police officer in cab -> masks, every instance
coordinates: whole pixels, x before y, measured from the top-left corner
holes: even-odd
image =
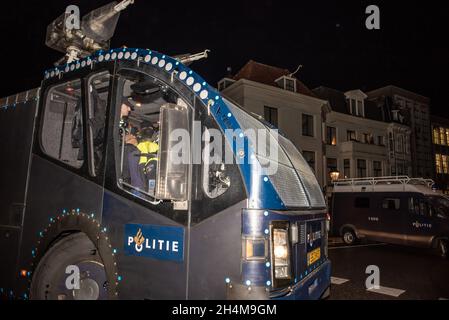
[[[151,123],[145,121],[142,125],[140,133],[140,142],[137,146],[141,154],[139,161],[139,165],[146,179],[148,190],[150,194],[154,194],[155,185],[156,181],[156,174],[158,162],[158,157],[159,147],[155,133],[154,129]]]

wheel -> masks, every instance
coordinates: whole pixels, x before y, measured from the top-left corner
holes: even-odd
[[[86,235],[82,233],[77,233],[66,237],[59,241],[48,250],[39,263],[33,275],[30,292],[30,298],[34,300],[106,300],[108,297],[108,284],[107,277],[104,265],[94,245]],[[78,283],[79,289],[72,286]]]
[[[357,238],[354,231],[350,229],[345,229],[343,232],[343,236],[342,236],[344,243],[348,245],[352,245],[356,243],[357,242]]]
[[[448,252],[449,248],[448,240],[444,239],[439,239],[437,242],[437,249],[440,256],[445,259],[449,257],[449,256]]]

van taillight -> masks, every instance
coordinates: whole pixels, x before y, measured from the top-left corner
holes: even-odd
[[[331,221],[331,217],[329,213],[326,214],[326,219],[327,221]]]

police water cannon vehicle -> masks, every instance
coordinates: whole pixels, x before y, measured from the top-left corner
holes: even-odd
[[[416,178],[405,176],[389,176],[385,177],[377,177],[337,180],[334,184],[331,200],[332,231],[334,235],[340,235],[345,243],[351,245],[361,239],[365,239],[403,245],[435,249],[442,257],[448,257],[449,241],[449,198],[440,191],[436,190],[434,181],[430,179]]]
[[[307,163],[291,141],[223,96],[187,65],[208,55],[208,50],[200,54],[174,57],[148,49],[126,48],[110,49],[109,45],[120,11],[134,1],[123,1],[105,6],[84,17],[78,28],[71,28],[67,22],[75,17],[65,14],[48,27],[47,45],[66,54],[60,63],[46,71],[41,87],[0,99],[0,173],[2,177],[0,181],[0,294],[3,298],[68,300],[111,299],[317,299],[329,296],[331,266],[327,253],[326,206],[320,186]]]

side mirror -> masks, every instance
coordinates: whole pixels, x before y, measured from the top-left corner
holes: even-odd
[[[188,187],[189,165],[191,160],[190,143],[191,145],[190,134],[190,110],[187,106],[183,106],[172,104],[166,104],[161,107],[160,118],[160,129],[157,177],[156,198],[163,200],[186,201],[188,194]]]

